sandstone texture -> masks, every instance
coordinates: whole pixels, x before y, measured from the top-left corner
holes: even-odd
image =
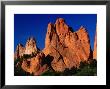
[[[23,54],[30,54],[34,53],[38,51],[36,46],[36,42],[34,38],[32,37],[28,39],[25,46],[26,50],[25,48],[25,53]]]
[[[97,31],[96,33],[94,42],[94,46],[93,55],[93,59],[97,59]]]
[[[22,44],[18,44],[14,55],[14,59],[21,58],[24,54],[25,50],[25,46],[24,48]]]
[[[51,68],[53,70],[57,72],[62,72],[66,69],[79,68],[81,62],[86,62],[91,59],[97,59],[97,34],[95,35],[94,50],[93,52],[92,52],[90,44],[90,40],[89,35],[86,28],[83,26],[82,26],[76,31],[74,31],[71,27],[67,25],[65,20],[62,18],[58,18],[54,24],[53,23],[49,23],[47,29],[47,31],[45,39],[45,45],[44,49],[40,51],[37,47],[36,42],[36,40],[32,37],[29,38],[26,43],[25,48],[22,44],[18,44],[18,45],[15,52],[14,59],[21,58],[23,58],[23,61],[16,64],[16,68],[19,64],[23,70],[31,74],[36,75],[40,75]]]
[[[14,55],[14,59],[21,58],[24,54],[28,55],[37,54],[37,52],[39,52],[38,48],[36,47],[36,43],[35,38],[31,37],[27,40],[25,47],[24,48],[22,44],[18,44]]]
[[[60,71],[61,72],[65,70],[65,68],[69,68],[70,69],[74,67],[79,67],[81,61],[88,61],[89,57],[90,59],[91,52],[90,41],[89,36],[86,30],[83,26],[80,27],[78,31],[74,32],[73,33],[71,27],[68,26],[63,18],[59,18],[57,19],[55,24],[49,23],[47,28],[47,32],[45,40],[45,48],[43,50],[44,54],[47,55],[53,56],[53,61],[51,63],[52,68],[56,71]]]
[[[35,57],[30,58],[23,61],[21,66],[23,70],[30,73],[30,74],[39,75],[44,72],[48,69],[48,67],[45,63],[45,65],[42,65],[42,62],[45,57],[46,56],[42,53],[38,53]]]

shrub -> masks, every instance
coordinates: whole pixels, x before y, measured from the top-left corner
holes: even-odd
[[[97,61],[93,59],[93,61],[92,59],[89,63],[87,62],[82,62],[81,61],[80,66],[77,70],[77,68],[68,69],[68,68],[64,70],[66,71],[62,72],[56,72],[52,70],[49,70],[42,74],[42,76],[96,76],[97,74]]]
[[[96,76],[97,74],[97,61],[94,59],[93,59],[88,63],[81,63],[81,65],[78,71],[75,75],[78,76]]]

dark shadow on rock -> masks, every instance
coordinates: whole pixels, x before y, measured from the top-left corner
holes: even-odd
[[[69,29],[71,32],[75,32],[74,31],[72,27],[69,27]]]
[[[31,76],[31,74],[25,71],[20,67],[22,66],[17,66],[17,68],[15,64],[14,66],[14,76]]]
[[[49,55],[48,55],[43,59],[42,64],[42,65],[47,64],[48,65],[50,69],[54,69],[51,67],[51,62],[53,61],[54,57]]]
[[[90,52],[89,59],[92,59],[93,57],[93,52],[90,47]]]

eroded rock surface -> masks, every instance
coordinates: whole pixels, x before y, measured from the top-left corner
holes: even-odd
[[[96,33],[94,43],[94,48],[93,55],[93,59],[97,59],[97,31]]]
[[[42,51],[42,52],[38,50],[35,39],[33,37],[28,39],[24,48],[23,45],[19,44],[17,47],[15,54],[15,58],[21,57],[24,55],[30,55],[31,57],[23,59],[22,63],[18,63],[18,65],[20,64],[22,69],[25,71],[31,73],[29,74],[40,75],[44,72],[47,71],[50,67],[55,71],[59,72],[63,72],[66,69],[78,68],[80,66],[80,62],[84,61],[88,61],[88,60],[96,57],[96,50],[97,44],[96,42],[97,38],[95,37],[94,49],[94,53],[93,54],[90,45],[90,41],[88,33],[86,28],[82,26],[75,32],[72,28],[67,25],[65,20],[62,18],[58,18],[54,24],[50,23],[48,24],[47,31],[45,39],[45,47]]]
[[[21,66],[23,70],[30,73],[30,74],[39,75],[44,72],[48,69],[48,67],[45,63],[45,65],[42,65],[42,62],[45,57],[46,56],[42,53],[38,53],[35,57],[30,58],[23,61]]]
[[[36,42],[34,38],[32,37],[28,39],[25,46],[25,53],[23,54],[30,54],[34,53],[38,51],[36,46]]]
[[[25,50],[25,46],[24,48],[22,44],[18,44],[14,55],[14,59],[21,58],[24,54]]]
[[[51,65],[55,71],[64,71],[66,67],[70,69],[74,67],[79,67],[81,61],[87,61],[90,57],[91,54],[90,41],[88,34],[86,30],[83,26],[80,27],[78,31],[74,32],[73,33],[71,27],[70,27],[66,24],[64,19],[63,18],[59,18],[57,19],[55,24],[49,23],[47,28],[47,32],[45,40],[45,48],[43,50],[44,54],[47,55],[49,54],[50,55],[54,57],[52,63],[51,61]]]

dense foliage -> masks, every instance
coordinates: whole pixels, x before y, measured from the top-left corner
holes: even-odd
[[[30,55],[24,54],[21,58],[15,59],[14,64],[14,75],[17,76],[29,76],[30,74],[26,72],[21,68],[21,64],[23,61],[24,60],[25,60],[32,57],[34,55]]]

